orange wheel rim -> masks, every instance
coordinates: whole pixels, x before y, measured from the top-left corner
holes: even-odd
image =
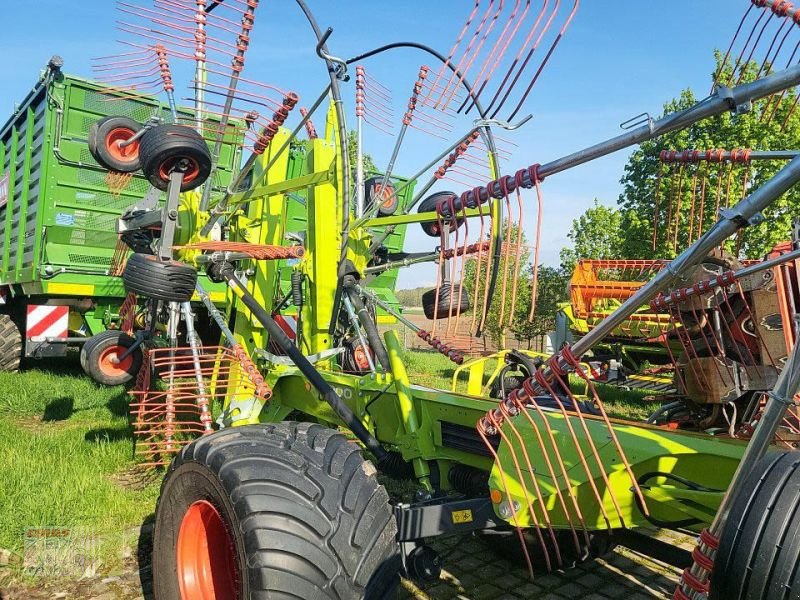
[[[105,141],[106,148],[110,156],[118,161],[126,163],[132,163],[139,159],[139,143],[138,139],[127,145],[123,146],[121,144],[131,139],[136,133],[132,129],[124,127],[120,127],[111,130],[107,135]]]
[[[223,519],[218,510],[208,501],[202,500],[194,503],[189,507],[181,523],[177,543],[177,572],[182,600],[237,600],[239,596],[238,586],[239,576],[236,564],[234,544]]]
[[[170,178],[170,174],[175,168],[177,163],[184,160],[188,162],[188,167],[183,174],[183,183],[187,184],[198,178],[200,174],[200,167],[198,162],[190,158],[179,157],[167,160],[162,163],[159,169],[159,175],[161,179],[168,182]]]
[[[115,345],[107,348],[101,352],[98,363],[99,369],[104,376],[115,377],[129,373],[133,365],[133,355],[130,354],[120,361],[117,359],[127,351],[127,348],[121,345]]]

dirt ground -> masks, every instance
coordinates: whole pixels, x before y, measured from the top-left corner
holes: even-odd
[[[453,537],[434,540],[431,545],[441,554],[444,569],[439,580],[423,586],[404,580],[397,598],[403,600],[513,600],[532,599],[555,600],[604,600],[622,598],[626,600],[665,599],[670,598],[679,576],[678,569],[633,550],[619,546],[604,558],[589,562],[563,573],[553,573],[530,580],[525,569],[519,568],[498,557],[477,537]],[[145,526],[138,547],[132,550],[120,572],[110,575],[99,574],[76,579],[39,579],[26,584],[0,585],[0,600],[153,600],[150,580],[149,551],[149,526]],[[693,544],[690,538],[667,532],[660,534],[660,539],[672,546],[689,550]]]

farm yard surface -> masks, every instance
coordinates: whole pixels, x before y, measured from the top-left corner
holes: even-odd
[[[160,482],[160,473],[137,468],[132,458],[132,439],[128,422],[127,395],[123,387],[101,387],[82,374],[75,360],[50,370],[35,362],[19,374],[0,374],[0,467],[18,486],[0,486],[0,506],[14,506],[15,510],[0,510],[0,599],[13,600],[85,599],[90,600],[151,600],[150,561],[152,518]],[[536,597],[558,599],[669,598],[680,573],[677,568],[621,546],[603,558],[564,572],[528,578],[527,570],[500,557],[479,538],[444,537],[431,544],[444,559],[444,570],[438,582],[420,585],[404,579],[398,598],[424,600],[431,599],[506,600]],[[408,352],[408,363],[427,384],[447,385],[447,361],[429,352]],[[59,532],[68,529],[74,541],[60,545],[61,551],[47,551],[43,540],[30,538]],[[661,534],[665,541],[689,549],[694,540],[674,533]]]

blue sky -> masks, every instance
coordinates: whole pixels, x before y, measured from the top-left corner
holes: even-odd
[[[525,107],[535,118],[512,138],[518,146],[503,169],[507,174],[534,162],[543,163],[619,133],[619,123],[642,112],[659,113],[664,102],[689,86],[701,95],[707,91],[713,66],[713,49],[727,46],[749,0],[652,0],[647,2],[584,0],[579,12]],[[90,57],[116,53],[115,9],[112,0],[46,0],[37,4],[7,1],[2,14],[7,23],[0,41],[3,83],[0,89],[0,108],[7,115],[35,82],[39,71],[53,53],[62,55],[68,73],[90,76]],[[447,53],[464,20],[471,0],[453,0],[389,2],[371,0],[308,0],[323,28],[330,25],[336,30],[329,44],[333,53],[347,57],[378,45],[399,40],[419,40]],[[322,87],[325,74],[314,52],[310,33],[292,0],[262,0],[247,75],[294,90],[310,103]],[[620,191],[619,181],[628,152],[623,152],[553,177],[544,184],[545,210],[541,256],[546,264],[556,264],[570,223],[598,197],[603,203],[614,204]],[[420,65],[430,61],[413,51],[406,50],[365,63],[371,74],[394,89],[398,106],[407,96]],[[399,174],[412,172],[446,144],[412,134],[395,169]],[[364,145],[381,166],[387,162],[393,140],[369,131]],[[432,284],[436,276],[431,265],[405,270],[401,276],[401,287]],[[408,247],[418,250],[430,248],[430,241],[412,227]],[[353,92],[348,88],[344,96],[351,101]]]

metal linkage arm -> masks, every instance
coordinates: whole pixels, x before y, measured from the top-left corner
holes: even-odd
[[[800,64],[758,80],[731,88],[719,86],[713,95],[685,110],[645,124],[608,140],[545,164],[536,164],[519,171],[513,176],[504,176],[486,185],[464,193],[453,202],[443,202],[439,208],[440,215],[447,218],[464,207],[473,208],[494,199],[500,199],[519,188],[530,188],[547,177],[667,133],[683,129],[699,121],[729,111],[749,109],[749,105],[754,101],[796,86],[800,83]]]
[[[762,220],[760,212],[780,197],[800,181],[800,157],[793,160],[769,181],[735,206],[721,211],[721,219],[694,244],[675,259],[586,335],[571,348],[567,347],[548,361],[548,367],[545,371],[536,373],[536,377],[528,379],[523,387],[512,394],[511,404],[507,405],[507,410],[516,411],[513,400],[526,402],[531,398],[544,393],[543,379],[551,380],[554,376],[568,373],[574,369],[580,357],[608,335],[642,306],[646,305],[660,293],[677,283],[683,274],[702,262],[706,256],[739,229]],[[485,417],[481,420],[488,432],[494,433],[496,429],[491,419]],[[502,423],[505,419],[504,413],[499,408],[492,411],[495,422]]]

